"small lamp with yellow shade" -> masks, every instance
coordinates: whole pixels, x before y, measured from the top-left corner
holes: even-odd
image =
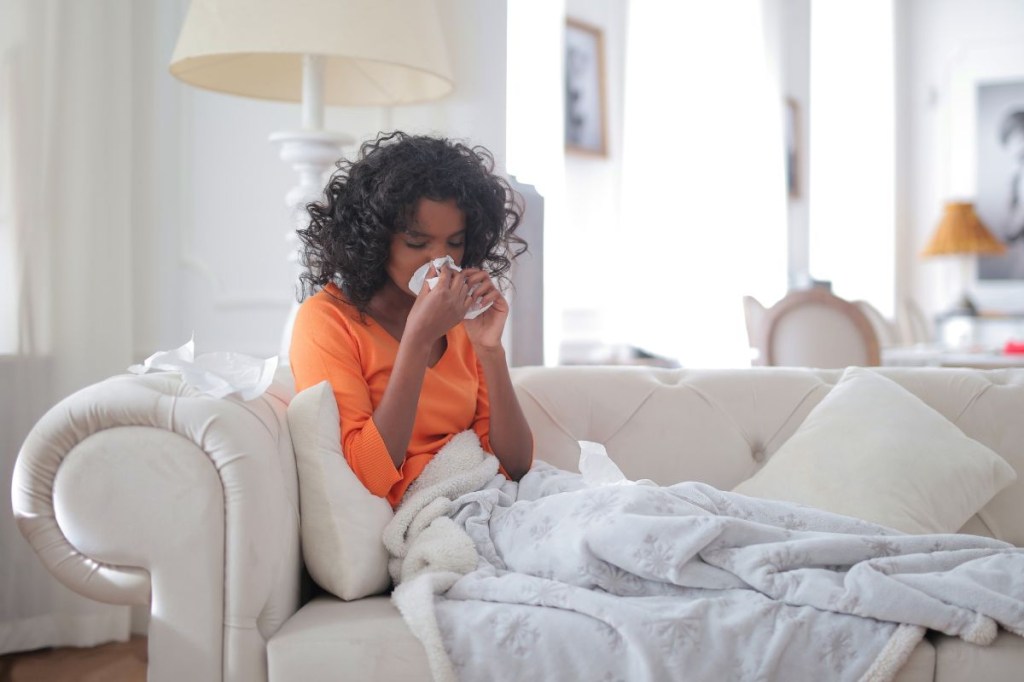
[[[963,290],[960,300],[952,312],[971,315],[977,314],[977,309],[968,294],[967,289],[971,274],[972,261],[978,255],[1000,255],[1006,253],[1006,247],[988,230],[975,213],[972,202],[951,201],[946,204],[943,216],[939,224],[921,255],[925,257],[938,256],[953,256],[958,258],[961,268],[961,283]]]

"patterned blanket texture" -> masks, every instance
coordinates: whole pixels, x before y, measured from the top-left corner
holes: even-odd
[[[692,481],[665,487],[638,484],[588,485],[584,478],[538,461],[517,485],[497,473],[497,460],[483,452],[473,432],[465,432],[446,445],[410,489],[384,534],[397,587],[391,596],[413,632],[424,644],[435,680],[712,680],[892,680],[928,628],[986,646],[1001,627],[1024,637],[1024,551],[1001,541],[967,535],[907,535],[881,526],[803,506],[751,498]]]

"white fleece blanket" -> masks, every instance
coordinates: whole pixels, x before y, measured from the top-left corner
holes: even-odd
[[[481,451],[475,438],[462,433],[438,454],[402,503],[385,535],[398,584],[392,599],[426,649],[435,680],[585,679],[590,680],[891,680],[928,628],[984,645],[992,642],[999,626],[1024,635],[1024,551],[1002,542],[968,535],[910,536],[876,525],[798,505],[754,499],[691,482],[665,487],[634,485],[587,487],[579,474],[561,471],[539,461],[517,485],[496,474],[497,461]]]

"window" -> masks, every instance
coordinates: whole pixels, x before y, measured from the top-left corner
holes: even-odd
[[[867,0],[855,3],[816,2],[811,13],[810,238],[810,274],[818,279],[831,280],[835,294],[850,300],[866,299],[888,316],[893,315],[895,276],[895,229],[894,196],[895,170],[895,127],[893,17],[892,0]]]

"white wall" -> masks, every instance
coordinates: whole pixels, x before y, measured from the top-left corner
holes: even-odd
[[[787,279],[790,287],[805,285],[809,274],[809,191],[810,165],[809,152],[811,99],[810,90],[810,0],[763,0],[763,14],[765,22],[765,38],[769,61],[777,75],[781,107],[787,97],[794,99],[798,106],[798,151],[797,170],[799,197],[788,199],[788,246]]]
[[[486,147],[494,154],[499,166],[504,167],[505,152],[506,92],[505,84],[506,62],[506,2],[477,2],[473,0],[437,0],[456,82],[455,91],[438,103],[392,109],[391,115],[392,127],[414,132],[438,133],[468,140]],[[387,120],[388,112],[382,112],[383,119]]]
[[[267,140],[269,133],[299,127],[299,105],[260,101],[198,90],[172,79],[166,68],[187,9],[187,0],[150,0],[133,5],[137,28],[135,85],[137,89],[133,153],[135,207],[132,214],[135,228],[133,286],[135,323],[134,356],[137,361],[157,350],[180,346],[194,329],[198,352],[228,350],[259,356],[275,355],[294,292],[285,236],[292,225],[283,198],[298,178]],[[324,127],[364,140],[385,129],[446,134],[489,147],[503,167],[505,152],[505,3],[464,0],[438,0],[456,82],[454,94],[436,103],[389,110],[377,107],[328,108]]]
[[[567,272],[557,281],[558,296],[563,312],[560,329],[553,330],[563,336],[583,335],[592,332],[598,337],[607,339],[614,334],[601,319],[586,312],[598,310],[609,295],[608,287],[622,285],[610,281],[602,264],[614,262],[616,243],[628,238],[629,218],[622,213],[621,202],[625,52],[628,3],[621,0],[567,0],[565,16],[602,29],[605,55],[604,69],[607,124],[607,158],[567,153],[565,159],[566,220],[559,235],[561,244],[572,244],[571,250],[549,250],[548,256],[557,263],[595,264],[590,267],[573,268],[569,277]]]
[[[134,65],[128,82],[135,110],[130,130],[132,215],[130,296],[117,308],[131,317],[133,360],[183,342],[194,328],[200,350],[234,350],[262,356],[276,353],[281,325],[291,303],[291,277],[285,259],[288,218],[282,198],[295,179],[266,138],[269,133],[296,125],[299,106],[256,101],[197,90],[170,78],[166,69],[188,1],[146,0],[132,5]],[[897,295],[913,294],[932,312],[944,307],[954,273],[940,263],[922,261],[916,256],[939,216],[949,164],[943,157],[949,70],[959,55],[976,47],[1024,40],[1024,5],[1010,0],[902,0],[896,3],[898,64]],[[456,93],[441,102],[387,112],[376,108],[329,109],[327,126],[365,139],[381,128],[401,127],[468,137],[489,147],[503,164],[505,153],[505,3],[440,0],[457,80]],[[567,193],[572,217],[563,227],[580,247],[572,262],[604,259],[626,221],[617,202],[621,171],[623,73],[627,4],[619,0],[568,0],[566,13],[604,29],[609,110],[609,159],[567,157]],[[774,16],[781,92],[798,96],[808,112],[806,45],[809,0],[765,0],[766,16]],[[805,253],[806,200],[790,203],[790,270],[799,269]],[[564,278],[564,298],[584,308],[602,294],[599,282]],[[566,254],[547,253],[550,262],[565,262]],[[115,254],[111,245],[97,247],[101,253]]]
[[[974,137],[976,131],[958,129],[952,115],[958,106],[951,88],[955,74],[978,63],[1003,74],[1015,70],[1024,81],[1024,63],[988,58],[1024,44],[1024,3],[1014,0],[902,0],[896,3],[897,73],[897,218],[897,297],[913,296],[930,315],[949,306],[958,289],[957,264],[935,260],[923,261],[918,255],[938,222],[944,201],[961,192],[955,154]],[[1006,302],[1024,309],[1024,297],[1017,288]]]

